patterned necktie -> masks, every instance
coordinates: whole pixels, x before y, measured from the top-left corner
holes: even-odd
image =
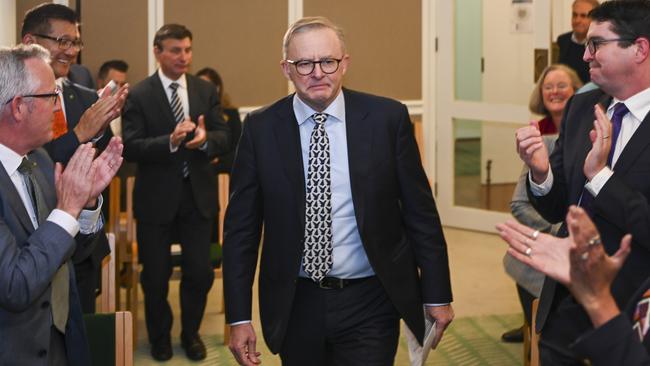
[[[181,123],[185,119],[183,107],[179,96],[177,90],[180,85],[176,82],[172,82],[169,86],[172,90],[170,106],[171,104],[172,113],[173,113],[176,124]],[[182,166],[182,173],[185,178],[189,176],[189,166],[187,161],[183,161]]]
[[[624,103],[617,103],[614,107],[614,111],[611,118],[612,127],[611,142],[611,147],[608,158],[608,164],[611,168],[612,164],[612,161],[617,140],[621,129],[622,123],[623,118],[629,111]]]
[[[51,308],[54,326],[61,332],[64,333],[69,311],[69,269],[67,263],[63,263],[54,276],[51,282]],[[48,214],[44,196],[40,186],[34,176],[34,170],[37,165],[33,162],[24,157],[18,169],[23,177],[31,198],[32,206],[40,224],[45,220]]]
[[[312,117],[315,123],[310,140],[306,195],[305,230],[305,240],[302,263],[304,271],[316,282],[320,282],[332,268],[332,227],[331,208],[330,153],[329,139],[324,126],[328,115],[316,112]]]

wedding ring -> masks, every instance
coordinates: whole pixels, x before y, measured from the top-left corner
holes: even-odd
[[[591,238],[588,242],[588,245],[591,246],[598,245],[602,243],[601,239],[599,235],[595,235],[595,236]]]
[[[531,257],[532,253],[532,248],[530,247],[528,247],[525,252],[524,254],[529,257]]]
[[[587,260],[589,256],[589,252],[587,251],[583,253],[582,252],[580,259],[581,257],[581,260],[585,261]]]
[[[607,139],[611,136],[603,136],[602,139]]]
[[[538,237],[540,233],[540,231],[538,230],[536,230],[532,233],[531,238],[534,240],[536,240]]]

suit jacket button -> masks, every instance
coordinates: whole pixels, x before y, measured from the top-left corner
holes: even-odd
[[[41,305],[42,308],[45,309],[49,307],[50,306],[50,302],[48,301],[44,301]]]
[[[47,354],[47,350],[43,349],[42,349],[38,351],[38,357],[41,358],[45,357]]]

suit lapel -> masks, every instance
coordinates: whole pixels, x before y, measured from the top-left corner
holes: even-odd
[[[362,233],[365,204],[363,192],[368,173],[369,168],[371,164],[373,135],[372,120],[368,117],[369,111],[368,107],[361,102],[354,93],[345,89],[343,90],[345,101],[347,142],[348,156],[348,163],[352,196],[359,231]]]
[[[301,222],[304,226],[305,214],[305,185],[303,164],[298,123],[295,117],[292,104],[293,95],[289,95],[283,102],[282,105],[278,106],[277,115],[277,121],[272,121],[275,136],[280,153],[280,156],[284,170],[291,183],[291,188],[295,195]]]
[[[168,124],[175,126],[175,121],[173,113],[163,85],[157,71],[149,78],[151,89],[152,95],[155,102],[159,107],[165,116]]]
[[[80,106],[79,97],[74,87],[71,85],[69,80],[64,80],[62,92],[65,105],[65,113],[68,129],[74,128],[80,119],[83,112]]]
[[[35,230],[28,213],[21,199],[19,194],[4,167],[0,165],[1,166],[0,173],[0,194],[15,213],[26,232],[31,233]]]
[[[620,176],[623,175],[633,166],[636,159],[645,149],[650,143],[650,113],[648,113],[629,141],[625,146],[616,163],[614,169],[615,174]]]
[[[186,75],[187,91],[188,95],[189,113],[191,120],[198,124],[198,115],[196,115],[196,109],[199,104],[199,97],[197,93],[194,84],[195,81],[191,77],[191,75]]]

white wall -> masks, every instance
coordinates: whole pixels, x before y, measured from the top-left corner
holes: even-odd
[[[3,24],[0,27],[0,46],[11,46],[15,44],[16,34],[16,5],[15,0],[0,0],[0,24]]]

